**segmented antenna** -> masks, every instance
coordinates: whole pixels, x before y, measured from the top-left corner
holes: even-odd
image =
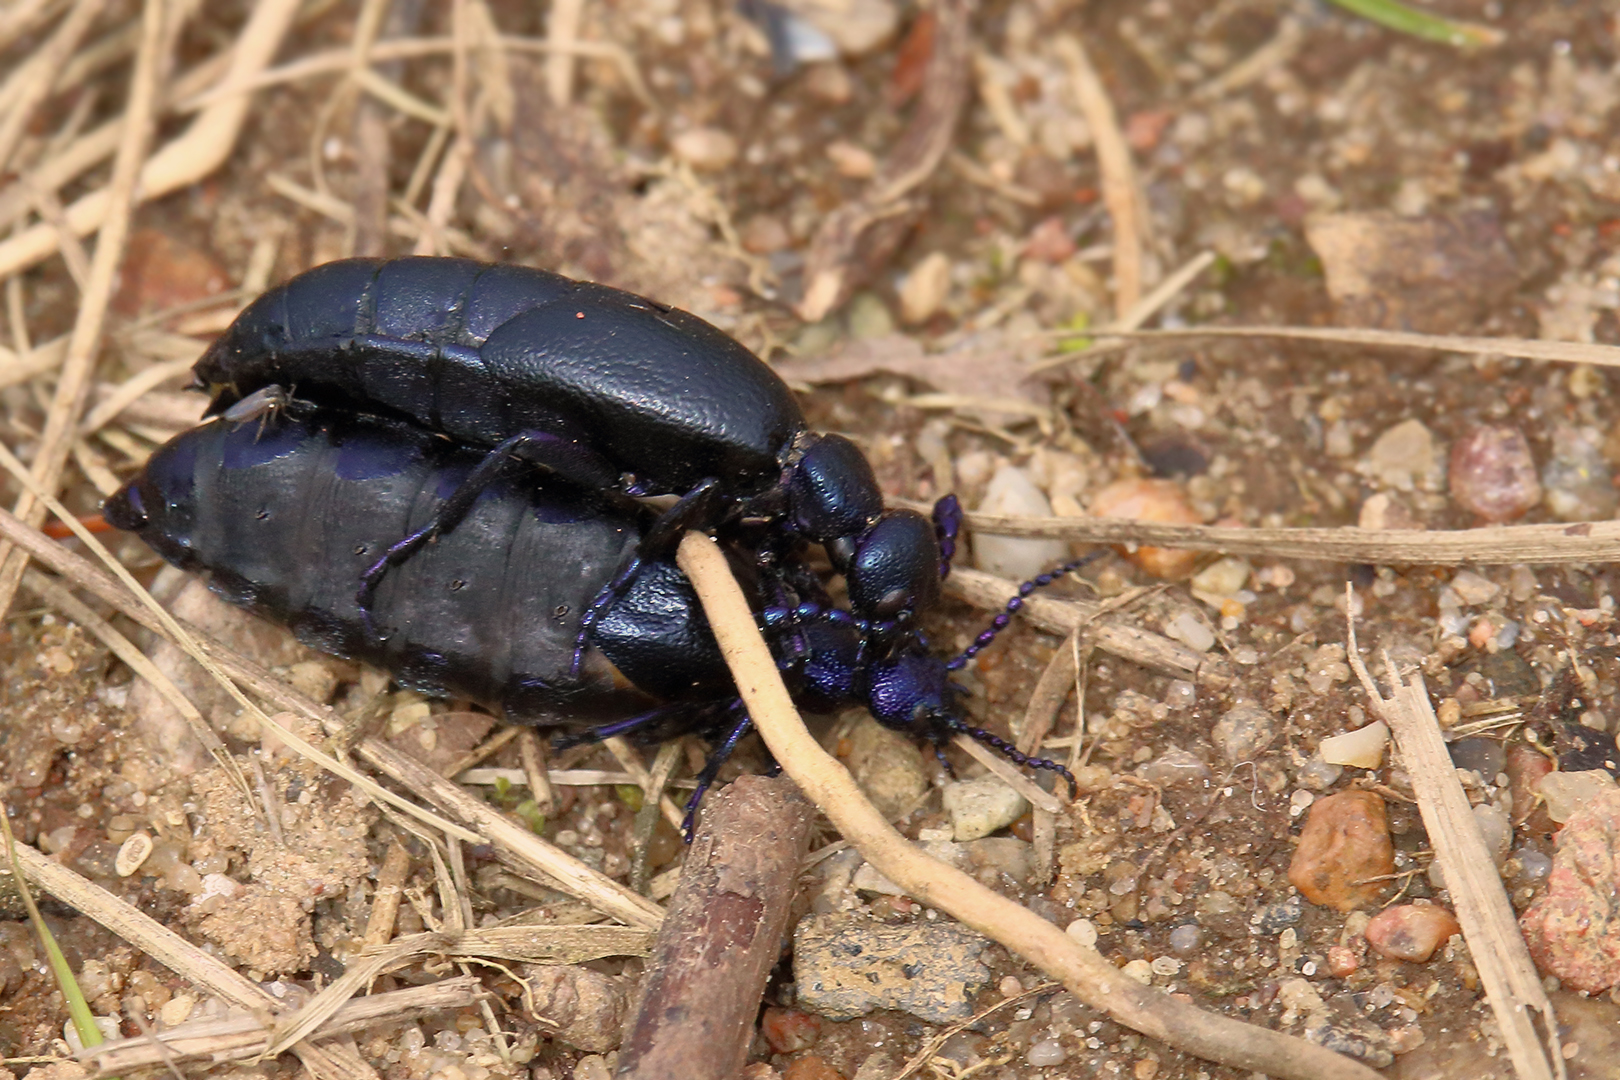
[[[1071,799],[1078,795],[1078,787],[1075,778],[1065,766],[1052,760],[1027,755],[1017,749],[1014,745],[984,729],[954,724],[953,729],[991,747],[1021,767],[1051,771],[1061,776],[1068,783]]]
[[[1013,616],[1023,605],[1024,599],[1037,589],[1047,586],[1063,576],[1081,568],[1104,555],[1108,549],[1100,548],[1080,558],[1071,561],[1021,584],[1016,595],[1008,601],[1004,611],[996,616],[985,630],[980,633],[972,644],[958,656],[947,663],[947,670],[954,671],[961,669],[994,640],[997,635],[1009,624]]]

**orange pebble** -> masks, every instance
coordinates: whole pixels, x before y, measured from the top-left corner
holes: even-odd
[[[1201,519],[1191,506],[1182,487],[1172,480],[1128,479],[1109,484],[1092,499],[1090,510],[1095,517],[1123,519],[1172,524],[1201,524]],[[1195,552],[1155,547],[1140,547],[1133,551],[1120,550],[1127,558],[1149,574],[1166,579],[1184,578],[1192,573],[1198,558]]]

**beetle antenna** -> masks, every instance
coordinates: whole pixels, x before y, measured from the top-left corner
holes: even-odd
[[[1024,600],[1035,590],[1049,585],[1065,575],[1081,568],[1101,557],[1107,552],[1108,548],[1100,548],[1082,557],[1065,563],[1054,569],[1021,584],[1016,595],[1008,600],[1004,611],[996,616],[985,630],[980,633],[972,644],[959,655],[947,663],[947,670],[956,671],[962,668],[994,640],[997,635],[1009,624],[1013,616],[1023,605]]]
[[[955,730],[989,746],[1022,767],[1050,771],[1059,774],[1068,784],[1071,799],[1077,797],[1078,787],[1075,778],[1068,768],[1058,762],[1025,754],[1017,749],[1014,745],[984,729],[954,724]]]
[[[963,519],[960,503],[954,494],[947,494],[938,500],[933,507],[932,517],[941,554],[939,572],[941,582],[949,576],[956,550],[956,541]]]

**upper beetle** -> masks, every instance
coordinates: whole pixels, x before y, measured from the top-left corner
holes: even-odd
[[[272,289],[250,304],[194,367],[196,385],[215,394],[209,414],[227,411],[250,395],[275,387],[320,404],[403,418],[472,446],[538,463],[583,486],[640,495],[679,494],[642,546],[669,545],[683,528],[714,528],[741,516],[767,517],[788,533],[824,545],[834,566],[848,578],[852,611],[879,632],[935,602],[960,515],[952,496],[940,501],[933,523],[911,511],[885,511],[875,475],[860,449],[840,435],[811,433],[791,390],[771,368],[736,341],[697,316],[633,294],[535,269],[452,258],[347,259],[318,266]]]

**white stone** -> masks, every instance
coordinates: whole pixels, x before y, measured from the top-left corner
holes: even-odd
[[[989,777],[982,779],[947,784],[942,793],[943,804],[952,821],[955,840],[959,842],[977,840],[1011,824],[1024,814],[1029,806],[1024,799],[999,779]]]
[[[1487,603],[1496,597],[1501,591],[1500,587],[1488,579],[1470,570],[1460,570],[1451,580],[1450,585],[1464,604],[1475,606]]]
[[[1030,579],[1068,559],[1069,548],[1064,541],[1005,537],[976,533],[973,538],[974,564],[981,570],[1017,581]],[[1051,507],[1047,498],[1023,470],[1009,464],[1001,467],[993,476],[978,509],[980,513],[1013,516],[1051,516]]]
[[[926,256],[913,267],[899,287],[899,296],[902,322],[912,325],[922,323],[938,312],[945,302],[950,286],[951,262],[943,252],[935,251]]]
[[[1319,757],[1328,764],[1367,769],[1375,769],[1380,767],[1389,738],[1389,729],[1382,721],[1376,721],[1359,729],[1323,739],[1319,745]]]

